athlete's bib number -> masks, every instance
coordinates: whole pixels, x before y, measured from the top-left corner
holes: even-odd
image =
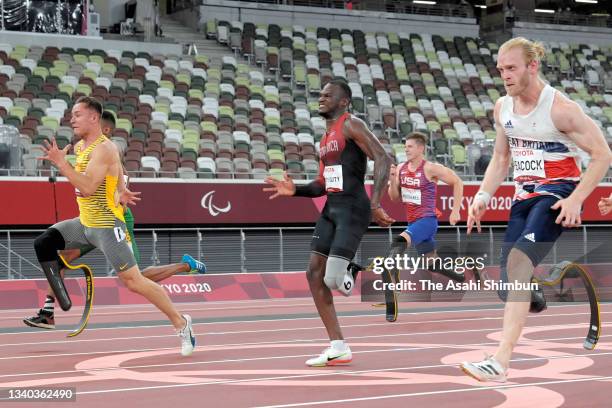
[[[513,148],[512,153],[514,169],[514,178],[520,181],[534,180],[537,179],[546,178],[544,163],[543,151],[541,150],[521,148]]]
[[[401,188],[402,198],[402,202],[407,203],[415,204],[417,205],[421,205],[421,191],[422,190],[403,187]]]
[[[126,234],[121,227],[115,227],[114,230],[114,232],[117,242],[121,242],[125,240],[126,238]]]
[[[342,165],[334,165],[332,166],[325,166],[324,170],[324,174],[326,190],[339,191],[343,191],[343,180]]]

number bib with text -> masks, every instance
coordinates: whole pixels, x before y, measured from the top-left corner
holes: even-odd
[[[324,171],[325,184],[326,190],[339,191],[343,191],[343,180],[342,165],[334,165],[332,166],[325,166]]]
[[[421,190],[403,187],[401,188],[402,198],[402,202],[407,203],[415,204],[417,205],[421,205]]]
[[[543,154],[542,150],[522,148],[513,148],[512,153],[514,172],[514,178],[520,181],[523,180],[525,181],[546,178],[545,166]]]

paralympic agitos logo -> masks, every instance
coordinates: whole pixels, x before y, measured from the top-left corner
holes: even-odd
[[[201,204],[203,208],[208,210],[211,216],[215,217],[222,213],[228,213],[231,209],[231,202],[228,201],[225,207],[223,208],[218,207],[212,202],[215,191],[214,190],[207,193],[202,197]]]

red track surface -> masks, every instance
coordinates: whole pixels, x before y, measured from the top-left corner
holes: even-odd
[[[382,308],[379,315],[371,316],[372,307],[355,299],[336,298],[337,311],[358,314],[341,317],[341,325],[353,352],[353,365],[333,368],[307,368],[303,362],[328,346],[328,340],[318,317],[310,317],[315,311],[311,299],[296,299],[180,304],[179,309],[193,316],[198,345],[193,355],[186,358],[180,356],[178,339],[159,313],[150,306],[94,307],[89,328],[76,338],[67,340],[65,331],[30,331],[20,321],[33,310],[0,311],[0,388],[76,386],[77,403],[43,404],[49,406],[107,407],[112,406],[147,407],[190,406],[207,407],[297,406],[374,407],[404,406],[417,407],[601,407],[610,406],[612,371],[612,345],[605,322],[598,348],[592,352],[582,349],[582,343],[587,330],[588,306],[572,304],[552,307],[542,314],[529,316],[524,336],[516,350],[507,384],[479,383],[461,373],[457,366],[463,360],[481,360],[484,352],[493,353],[500,335],[502,310],[477,306],[470,310],[452,310],[457,306],[436,304],[403,304],[403,312],[396,323],[386,323]],[[76,309],[66,314],[58,312],[56,325],[75,325],[81,311]],[[602,321],[612,313],[612,305],[603,304]],[[1,407],[25,407],[24,403],[3,402]],[[447,311],[426,311],[439,306],[449,306]],[[236,320],[201,323],[212,318]]]

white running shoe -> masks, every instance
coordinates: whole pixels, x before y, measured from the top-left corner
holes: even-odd
[[[485,360],[473,363],[467,362],[463,362],[460,367],[464,373],[482,382],[507,382],[506,372],[499,362],[492,356],[485,355]]]
[[[196,341],[192,325],[192,318],[188,315],[182,315],[186,322],[186,324],[184,328],[178,331],[178,335],[181,339],[181,353],[183,356],[187,356],[191,355],[196,345]]]
[[[317,357],[312,358],[306,361],[306,365],[313,367],[320,367],[351,364],[352,360],[352,354],[348,344],[345,349],[341,351],[335,349],[331,347],[324,350],[322,354]]]

